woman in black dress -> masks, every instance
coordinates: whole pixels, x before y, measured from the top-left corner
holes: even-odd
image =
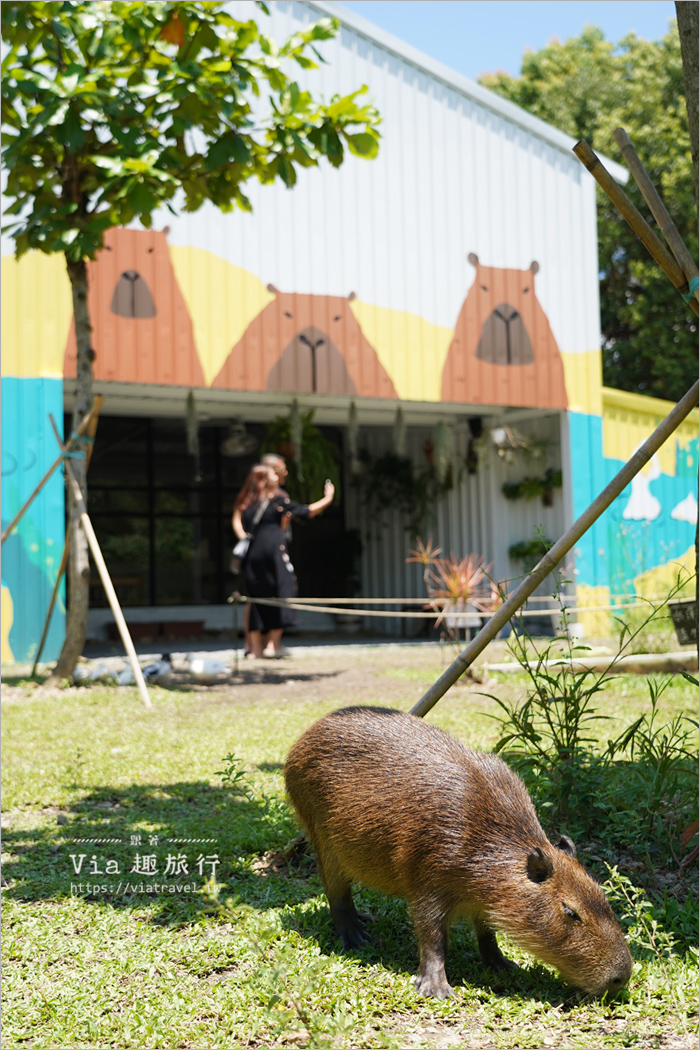
[[[332,482],[325,482],[323,498],[309,505],[297,504],[279,489],[278,475],[266,465],[260,464],[253,468],[234,505],[233,526],[237,539],[252,535],[249,549],[244,564],[249,597],[296,597],[296,581],[287,550],[282,524],[285,517],[289,515],[304,520],[314,517],[332,503],[335,491]],[[296,619],[293,610],[253,603],[250,604],[249,637],[253,657],[261,658],[265,646],[271,640],[275,656],[284,655],[280,640],[285,626],[292,626]]]

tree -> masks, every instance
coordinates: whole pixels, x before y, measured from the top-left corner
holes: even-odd
[[[699,5],[698,0],[676,0],[676,9],[682,59],[685,92],[693,166],[696,206],[698,202],[698,147],[699,125],[698,108],[699,80]]]
[[[290,188],[297,182],[297,167],[317,166],[323,156],[336,168],[343,162],[346,147],[361,158],[377,155],[379,115],[374,107],[356,101],[366,88],[323,104],[304,91],[284,70],[291,63],[305,70],[317,68],[315,43],[336,35],[338,22],[326,18],[278,46],[251,20],[241,23],[225,11],[223,2],[77,2],[2,3],[2,35],[6,51],[2,66],[3,161],[7,172],[6,194],[13,202],[7,210],[18,256],[30,249],[64,253],[72,290],[77,344],[77,396],[73,424],[89,411],[93,401],[91,331],[88,313],[86,260],[95,257],[106,229],[138,219],[149,228],[153,211],[162,206],[195,211],[207,200],[224,210],[252,208],[242,188],[251,177],[268,184],[279,178]],[[70,676],[84,644],[87,623],[89,571],[87,546],[72,496],[69,492],[70,596],[65,643],[53,677]],[[74,460],[78,482],[86,495],[85,464]],[[270,93],[267,108],[261,89]]]
[[[667,35],[659,42],[648,42],[629,34],[617,45],[606,40],[601,30],[588,26],[579,37],[561,43],[554,41],[538,52],[526,53],[519,78],[497,73],[481,77],[482,84],[578,139],[583,137],[598,151],[615,158],[619,153],[611,132],[621,125],[628,133],[692,255],[697,259],[698,243],[692,167],[678,30],[673,23]],[[606,385],[673,400],[679,399],[697,378],[697,320],[603,192],[597,190],[603,372]],[[656,224],[632,179],[625,190],[651,226]]]

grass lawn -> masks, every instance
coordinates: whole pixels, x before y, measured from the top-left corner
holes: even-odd
[[[327,906],[311,856],[279,871],[266,869],[266,856],[287,845],[299,830],[283,796],[282,763],[293,740],[320,715],[350,703],[378,703],[408,710],[447,663],[443,649],[426,645],[295,650],[292,660],[254,671],[245,668],[232,685],[186,690],[152,688],[153,711],[145,711],[134,688],[71,688],[44,693],[29,682],[6,685],[2,701],[4,1047],[236,1048],[241,1047],[697,1047],[697,875],[624,840],[624,812],[613,833],[601,826],[576,843],[587,867],[602,881],[609,877],[605,863],[618,866],[614,908],[626,918],[636,968],[628,989],[610,1002],[589,999],[568,987],[554,971],[509,947],[506,952],[523,965],[519,971],[495,975],[482,967],[470,929],[453,927],[447,971],[456,998],[443,1002],[418,998],[412,988],[418,955],[406,904],[361,889],[358,903],[377,917],[372,945],[346,953],[335,940]],[[470,745],[489,750],[498,738],[497,705],[483,691],[511,700],[526,693],[525,675],[497,675],[486,685],[458,684],[427,718]],[[621,730],[650,706],[646,679],[629,674],[610,682],[598,705],[615,721],[600,729],[601,741]],[[662,696],[658,710],[669,721],[681,712],[697,718],[697,690],[678,676]],[[226,785],[218,772],[228,767],[231,777]],[[647,892],[638,896],[624,879]]]

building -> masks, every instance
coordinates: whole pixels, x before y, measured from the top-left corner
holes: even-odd
[[[525,567],[508,550],[531,541],[537,528],[555,540],[589,503],[670,406],[602,388],[594,182],[573,154],[570,138],[334,4],[283,0],[272,4],[270,35],[278,39],[329,13],[341,18],[340,35],[322,46],[327,65],[299,78],[317,94],[347,94],[365,83],[383,118],[381,154],[372,163],[348,156],[341,169],[303,169],[292,192],[280,185],[252,188],[253,214],[221,214],[212,206],[155,224],[154,230],[111,230],[90,273],[90,307],[94,330],[96,391],[105,398],[90,472],[90,513],[129,621],[199,621],[212,629],[231,623],[226,602],[231,503],[271,421],[288,416],[295,401],[338,449],[343,475],[342,497],[333,511],[296,531],[293,549],[302,594],[419,597],[424,593],[420,566],[405,563],[411,543],[404,515],[367,502],[352,470],[355,444],[374,468],[393,447],[399,407],[405,427],[405,454],[434,487],[427,493],[433,518],[422,526],[446,552],[482,555],[497,579],[515,578]],[[3,524],[8,522],[56,455],[48,413],[58,421],[74,404],[75,349],[69,287],[62,258],[31,253],[17,263],[10,253],[2,257]],[[641,584],[656,590],[666,565],[691,556],[696,521],[697,423],[688,422],[581,542],[567,570],[581,604],[596,608]],[[3,659],[26,659],[35,651],[64,544],[63,484],[57,473],[4,546],[3,567]],[[96,582],[89,631],[99,634],[112,617]],[[55,658],[62,638],[62,610],[55,612],[45,656]],[[435,488],[435,459],[447,455],[450,469]],[[533,498],[506,499],[528,477]],[[244,17],[265,17],[249,3],[234,3]],[[382,629],[398,634],[402,623],[389,619]],[[608,161],[614,176],[624,182],[625,170]]]

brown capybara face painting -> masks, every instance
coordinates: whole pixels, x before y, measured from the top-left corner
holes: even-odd
[[[112,228],[105,233],[103,247],[94,262],[88,262],[88,305],[93,328],[92,345],[96,355],[93,367],[95,379],[189,386],[204,386],[205,382],[195,345],[192,323],[171,262],[165,232]],[[75,331],[72,325],[68,339],[64,363],[64,376],[76,375],[76,348]]]
[[[536,261],[526,271],[483,266],[473,252],[468,258],[476,270],[476,276],[461,309],[443,371],[442,401],[535,407],[565,408],[567,401],[561,357],[548,320],[535,294],[535,276],[540,268]]]
[[[268,289],[276,296],[251,323],[228,357],[212,386],[223,388],[390,398],[398,397],[393,384],[350,309],[353,293],[348,297],[282,293],[269,284]]]

